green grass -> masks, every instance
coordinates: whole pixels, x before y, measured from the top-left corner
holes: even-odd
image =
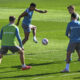
[[[76,6],[76,9],[79,14],[80,12],[80,0],[34,0],[35,3],[37,3],[37,7],[41,9],[47,9],[48,11],[48,13],[46,14],[40,14],[35,12],[33,16],[32,24],[36,25],[37,27],[37,38],[39,42],[40,43],[36,44],[33,42],[32,33],[33,32],[31,32],[29,41],[24,45],[25,53],[25,61],[27,65],[31,65],[32,67],[32,69],[31,70],[27,70],[23,71],[21,69],[21,64],[19,58],[19,54],[10,55],[13,53],[9,52],[8,51],[8,55],[4,56],[3,59],[2,64],[0,64],[0,80],[79,80],[80,78],[80,72],[77,71],[80,71],[80,65],[79,67],[80,62],[77,62],[77,56],[76,52],[74,53],[72,57],[73,59],[70,65],[70,73],[63,74],[59,72],[64,69],[65,65],[65,61],[64,61],[66,57],[66,49],[69,41],[67,37],[66,39],[65,32],[67,24],[70,20],[70,16],[66,8],[68,5],[72,4]],[[8,18],[11,14],[12,15],[16,16],[16,18],[24,11],[26,7],[28,7],[31,2],[33,2],[33,0],[0,0],[0,28],[5,25],[8,24]],[[43,38],[48,38],[49,42],[50,43],[46,46],[42,45],[41,41],[42,41]],[[22,39],[24,38],[24,34],[22,29],[21,26],[21,22],[19,27],[20,31],[20,34]]]

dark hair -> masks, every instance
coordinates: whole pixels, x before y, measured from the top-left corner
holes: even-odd
[[[15,16],[10,16],[9,19],[9,21],[14,21],[16,19]]]
[[[73,18],[77,18],[77,14],[76,13],[72,13],[71,16]]]
[[[69,9],[70,8],[75,9],[75,6],[74,5],[70,5],[66,8]]]
[[[36,7],[36,4],[35,3],[31,3],[30,6]]]

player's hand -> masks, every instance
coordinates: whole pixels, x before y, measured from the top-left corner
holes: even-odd
[[[49,11],[45,10],[44,9],[44,13],[47,13]]]

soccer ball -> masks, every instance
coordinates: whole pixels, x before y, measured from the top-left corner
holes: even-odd
[[[44,45],[47,45],[48,43],[48,39],[44,38],[42,41],[43,46]]]

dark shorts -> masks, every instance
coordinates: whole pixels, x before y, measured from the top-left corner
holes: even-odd
[[[80,43],[69,43],[67,50],[67,52],[71,52],[71,53],[75,51],[76,50],[78,52],[80,52]]]
[[[7,54],[8,50],[9,50],[13,53],[17,52],[21,50],[21,48],[17,46],[3,46],[5,47],[1,47],[0,52],[0,54]]]

